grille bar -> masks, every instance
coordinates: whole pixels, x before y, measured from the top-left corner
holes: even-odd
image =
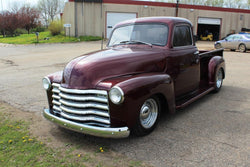
[[[52,90],[53,93],[55,93],[59,94],[60,92],[60,90],[56,87],[55,86]]]
[[[62,104],[58,101],[54,100],[51,102],[56,105],[60,106]]]
[[[108,110],[108,106],[101,104],[91,102],[85,103],[71,101],[67,101],[63,99],[60,99],[59,101],[60,103],[65,105],[67,106],[79,108],[96,108],[106,110]]]
[[[73,109],[62,105],[61,108],[62,110],[68,113],[72,114],[87,115],[91,115],[89,114],[94,115],[96,115],[105,117],[109,117],[109,114],[107,112],[99,111],[95,109],[96,110],[90,109],[83,110],[81,109]]]
[[[95,90],[93,89],[87,90],[69,89],[61,87],[60,84],[54,83],[52,84],[53,88],[52,90],[53,94],[52,96],[53,100],[52,102],[53,104],[53,108],[54,112],[60,115],[64,118],[72,121],[76,121],[78,123],[80,122],[84,124],[91,124],[93,125],[106,127],[111,124],[110,123],[110,119],[108,103],[108,96],[106,91],[102,90]]]
[[[60,96],[54,94],[53,93],[52,98],[55,99],[59,100],[60,98]]]
[[[72,89],[68,89],[61,87],[59,87],[59,90],[63,92],[75,94],[96,94],[103,95],[107,96],[107,92],[102,90],[84,90]]]
[[[95,101],[105,103],[109,102],[107,100],[107,98],[103,97],[99,97],[87,96],[75,95],[69,94],[62,93],[58,94],[61,95],[59,96],[65,99],[71,100],[82,101]]]
[[[59,107],[54,105],[53,108],[55,110],[59,112],[63,111],[59,108]]]
[[[61,116],[62,116],[69,119],[77,121],[84,121],[84,122],[88,121],[86,122],[91,121],[99,122],[102,123],[107,124],[111,123],[109,121],[109,119],[97,118],[99,117],[91,116],[81,116],[83,117],[77,116],[73,116],[66,114],[63,112],[61,112]]]

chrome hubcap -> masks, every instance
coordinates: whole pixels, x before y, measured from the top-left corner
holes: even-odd
[[[218,89],[219,88],[220,88],[222,84],[223,76],[222,70],[220,69],[217,75],[216,85]]]
[[[157,102],[153,99],[149,99],[147,100],[146,100],[141,108],[140,113],[140,122],[142,126],[146,129],[148,129],[152,127],[155,123],[157,119],[158,113],[158,107]]]
[[[216,44],[215,47],[216,49],[220,49],[221,48],[221,44]]]
[[[239,50],[241,51],[245,51],[245,46],[244,45],[240,45]]]

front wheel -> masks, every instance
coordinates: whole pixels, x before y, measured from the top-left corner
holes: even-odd
[[[148,134],[153,131],[156,126],[157,125],[161,110],[161,107],[160,102],[158,97],[152,97],[148,99],[142,104],[139,115],[136,125],[133,129],[134,134],[137,136],[143,136]]]
[[[215,87],[214,91],[215,93],[219,92],[222,86],[223,80],[223,70],[221,67],[216,74],[215,83]]]
[[[222,47],[220,43],[216,43],[218,44],[215,44],[215,48],[218,49],[222,48]]]

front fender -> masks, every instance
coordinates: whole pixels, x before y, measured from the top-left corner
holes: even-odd
[[[223,70],[223,80],[225,77],[225,61],[223,57],[219,56],[214,56],[214,57],[210,59],[208,66],[209,73],[208,77],[209,75],[209,84],[211,85],[215,85],[216,77],[217,70],[218,71],[221,67]]]
[[[173,84],[171,77],[169,75],[160,73],[148,73],[146,74],[141,74],[130,77],[115,84],[115,85],[120,87],[124,93],[124,101],[121,105],[116,105],[109,101],[110,112],[111,118],[111,123],[117,123],[118,120],[122,120],[129,128],[132,128],[135,124],[139,115],[140,108],[146,99],[154,95],[160,95],[165,98],[164,101],[167,102],[168,109],[171,113],[175,111],[175,103],[174,96],[175,98]],[[112,82],[117,82],[113,80]]]

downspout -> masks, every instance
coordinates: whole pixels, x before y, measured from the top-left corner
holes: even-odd
[[[100,15],[101,19],[101,23],[102,22],[101,26],[102,34],[101,49],[102,50],[103,50],[103,46],[104,34],[104,30],[103,29],[104,25],[102,24],[104,24],[103,17],[103,3],[101,0],[101,17]]]
[[[74,5],[75,9],[75,37],[78,37],[78,28],[77,19],[78,21],[77,14],[77,0],[75,0],[74,4],[75,3]]]

